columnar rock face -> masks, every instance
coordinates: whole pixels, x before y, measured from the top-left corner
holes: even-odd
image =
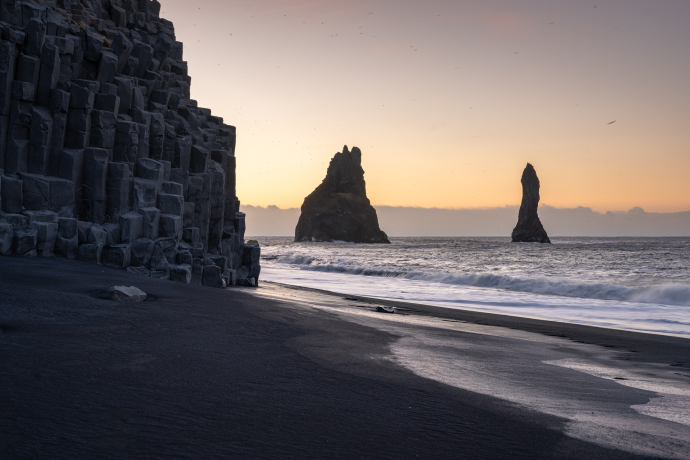
[[[221,287],[230,284],[257,285],[260,269],[258,244],[244,242],[245,224],[235,189],[235,129],[190,98],[191,77],[172,23],[159,17],[160,3],[155,0],[0,0],[0,255],[61,256],[112,266],[161,278]]]
[[[523,189],[523,196],[521,206],[519,212],[518,222],[512,233],[512,242],[527,242],[550,243],[549,238],[540,221],[537,210],[540,197],[539,193],[540,183],[535,170],[532,165],[528,163],[523,173],[521,181]]]
[[[346,145],[342,152],[335,155],[331,161],[325,179],[305,200],[301,208],[301,214],[295,232],[295,241],[343,241],[359,243],[390,243],[385,233],[380,230],[376,212],[366,195],[364,172],[361,166],[361,150],[355,146],[350,152]]]

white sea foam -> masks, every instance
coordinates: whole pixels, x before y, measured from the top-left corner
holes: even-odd
[[[536,294],[470,286],[451,285],[429,281],[384,277],[372,277],[298,269],[293,266],[269,263],[262,266],[262,279],[292,285],[323,289],[344,294],[410,302],[450,308],[457,308],[541,319],[560,321],[645,332],[690,336],[690,325],[688,307],[651,304]]]
[[[458,274],[438,272],[408,271],[397,269],[373,268],[354,265],[340,265],[319,263],[315,257],[289,255],[272,259],[280,263],[297,266],[301,269],[325,272],[430,281],[446,284],[490,288],[529,293],[607,300],[613,300],[671,305],[690,306],[690,286],[681,284],[667,284],[639,287],[634,287],[597,283],[574,283],[570,281],[556,278],[537,277],[525,278],[487,273],[474,273]]]
[[[690,239],[566,239],[567,245],[511,244],[508,239],[488,238],[394,238],[391,245],[366,245],[319,243],[293,243],[284,237],[262,240],[262,279],[350,294],[467,309],[641,331],[690,336]]]

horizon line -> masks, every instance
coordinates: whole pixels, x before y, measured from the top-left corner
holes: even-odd
[[[632,238],[646,238],[650,239],[666,238],[689,239],[690,235],[686,236],[675,236],[671,235],[667,236],[647,236],[629,235],[607,236],[562,236],[556,235],[549,238],[590,239],[596,238],[609,239]],[[408,236],[388,236],[392,239],[403,238],[453,238],[457,239],[476,238],[501,238],[510,239],[512,236],[488,236],[484,235],[466,236],[468,235],[456,236],[449,235],[445,236],[417,236],[412,235]],[[249,237],[254,238],[294,238],[294,236],[288,235],[252,235],[245,235],[245,239]],[[298,241],[301,243],[322,243],[345,244],[372,244],[370,243],[355,243],[347,242],[343,243],[325,242]],[[516,242],[516,244],[526,244],[543,245],[543,243],[533,242]],[[384,244],[382,243],[373,243],[376,244]],[[554,244],[553,241],[549,244]]]
[[[618,214],[634,212],[649,214],[671,214],[690,213],[690,209],[679,211],[647,211],[643,208],[639,206],[634,206],[626,210],[616,210],[598,211],[588,206],[563,207],[559,207],[547,204],[540,204],[538,208],[548,208],[558,210],[587,210],[598,214],[605,215],[608,213]],[[376,204],[371,204],[375,208],[379,207],[405,209],[433,210],[444,211],[482,211],[499,210],[519,208],[520,204],[489,207],[463,208],[424,207],[420,206],[399,206]],[[266,206],[246,204],[241,204],[241,206],[264,209],[275,208],[282,211],[296,210],[300,210],[302,207],[294,207],[282,208],[277,205],[266,205]]]

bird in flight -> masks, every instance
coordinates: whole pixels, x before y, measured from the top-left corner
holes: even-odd
[[[610,125],[616,122],[618,120],[613,120],[615,121],[612,121],[608,123],[606,123]]]

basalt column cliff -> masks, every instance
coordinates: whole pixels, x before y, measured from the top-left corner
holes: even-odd
[[[359,243],[390,243],[385,233],[380,230],[376,212],[366,195],[366,187],[364,179],[364,172],[361,166],[361,150],[355,146],[350,153],[346,145],[342,152],[335,155],[331,161],[325,179],[305,200],[301,208],[301,214],[295,232],[295,241],[343,241]]]
[[[518,222],[512,233],[512,242],[527,242],[550,243],[549,238],[541,223],[537,213],[540,197],[539,193],[540,183],[535,170],[532,165],[528,163],[523,173],[521,180],[523,191],[523,196],[521,205],[519,212]]]
[[[126,269],[133,272],[187,283],[194,282],[220,287],[231,284],[257,285],[260,268],[258,244],[244,244],[245,225],[235,190],[235,129],[190,98],[190,80],[181,42],[176,41],[173,23],[159,17],[160,4],[154,0],[55,0],[32,1],[0,0],[0,255],[51,257],[55,255]]]

